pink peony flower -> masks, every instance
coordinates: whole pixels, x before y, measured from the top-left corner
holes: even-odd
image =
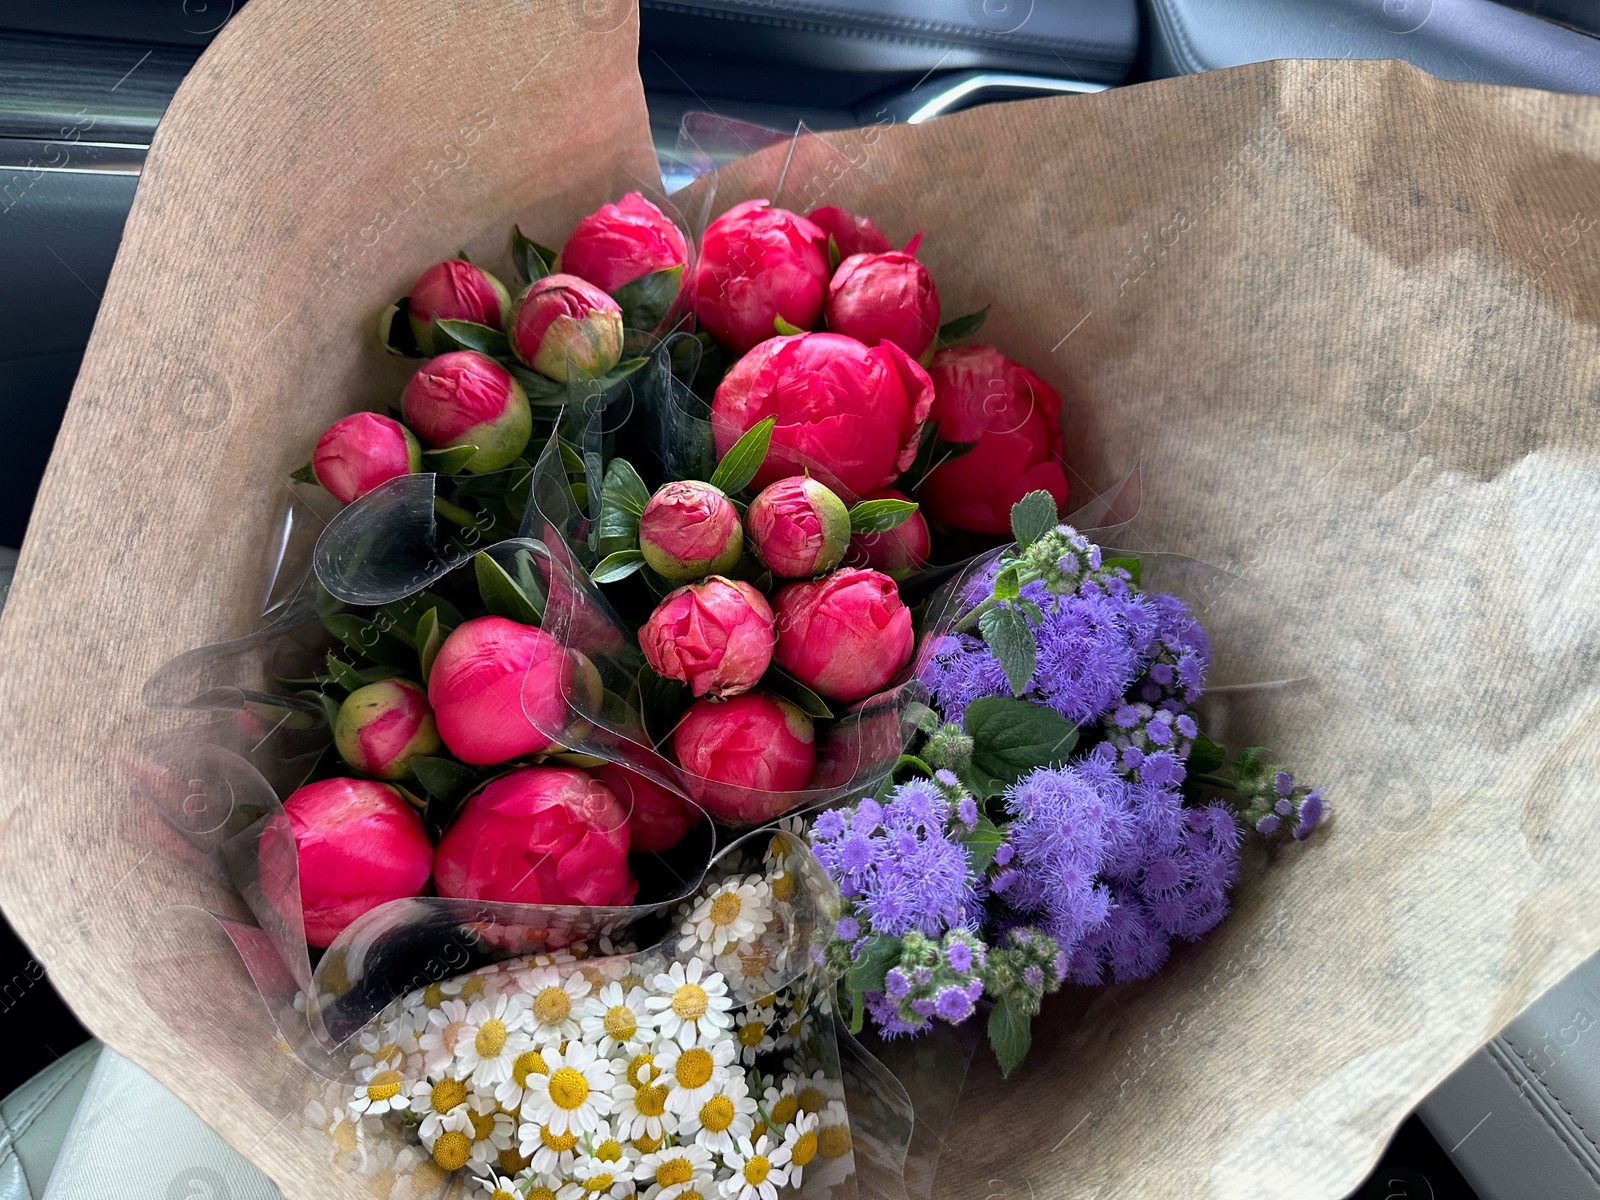
[[[687,772],[718,784],[767,792],[802,791],[810,780],[817,758],[812,720],[792,703],[764,693],[748,692],[725,701],[697,700],[682,717],[673,734],[673,746],[679,765]]]
[[[432,867],[433,849],[419,814],[390,786],[365,779],[335,778],[313,782],[298,789],[285,800],[282,814],[272,819],[261,840],[260,878],[264,892],[275,909],[287,915],[301,908],[307,943],[320,949],[329,946],[340,932],[366,912],[386,902],[421,895]],[[297,864],[289,860],[290,839],[283,836],[286,820]],[[298,867],[298,896],[291,888]]]
[[[939,327],[940,305],[937,289],[927,269],[911,254],[893,251],[885,253],[853,255],[843,260],[831,280],[825,311],[828,328],[874,346],[885,339],[898,345],[912,357],[920,360],[933,344]]]
[[[826,235],[816,225],[763,199],[737,204],[710,224],[702,237],[700,257],[693,274],[691,292],[695,313],[702,326],[728,348],[740,355],[775,334],[775,319],[780,317],[797,328],[808,329],[816,323],[822,311],[829,274],[826,252]]]
[[[415,282],[408,298],[408,317],[415,340],[426,355],[434,353],[432,322],[437,319],[463,320],[501,330],[510,305],[510,296],[504,285],[492,274],[464,260],[451,259],[428,268]]]
[[[695,481],[679,481],[666,484],[649,499],[639,519],[639,546],[648,565],[667,580],[684,581],[731,570],[738,562],[743,546],[743,530],[738,512],[726,495],[709,484]]]
[[[607,204],[578,222],[559,254],[558,271],[578,276],[609,294],[646,275],[688,264],[687,240],[674,222],[637,192],[629,192],[615,204]]]
[[[894,581],[880,572],[846,568],[817,580],[786,585],[775,597],[778,637],[775,658],[779,665],[822,696],[842,701],[855,701],[883,690],[911,657],[914,641],[911,613],[901,601]]]
[[[558,641],[539,629],[494,615],[468,620],[450,633],[440,648],[429,675],[428,695],[442,740],[454,755],[472,765],[488,765],[547,750],[553,743],[545,731],[564,728],[574,676],[574,662]]]
[[[835,493],[818,481],[804,476],[791,476],[768,485],[750,504],[746,514],[746,529],[755,552],[778,578],[806,578],[831,569],[843,556],[850,540],[850,519],[848,509]]]
[[[761,487],[793,474],[822,474],[826,482],[856,495],[890,484],[915,460],[919,427],[934,403],[930,377],[898,346],[889,342],[870,349],[854,339],[832,332],[771,338],[736,362],[714,392],[711,420],[718,455],[725,454],[742,434],[768,415],[777,417],[770,449],[753,482]]]
[[[341,705],[334,728],[334,740],[341,757],[355,771],[389,781],[400,781],[411,775],[413,758],[438,754],[441,743],[435,720],[422,686],[402,679],[385,679],[354,690]]]
[[[932,545],[929,528],[920,508],[900,525],[882,533],[853,535],[846,561],[849,565],[881,571],[897,581],[921,569],[928,557]],[[909,500],[905,493],[886,487],[869,493],[862,500],[887,499]]]
[[[392,478],[420,471],[422,467],[421,447],[407,427],[386,416],[368,412],[360,412],[336,421],[320,437],[313,452],[312,467],[318,482],[341,503],[348,504]]]
[[[868,217],[859,217],[842,208],[831,206],[816,208],[806,216],[827,235],[831,237],[842,259],[858,254],[876,254],[891,251],[892,245]]]
[[[428,447],[435,449],[469,445],[477,446],[477,453],[466,463],[466,471],[477,473],[499,470],[514,461],[527,445],[532,431],[531,411],[523,389],[505,368],[491,358],[473,351],[454,351],[439,356],[424,364],[407,384],[401,400],[404,419]]]
[[[638,888],[628,869],[629,838],[627,816],[615,796],[598,780],[578,769],[535,766],[518,769],[493,781],[471,797],[440,842],[432,864],[435,881],[440,896],[526,904],[607,906],[632,904]]]
[[[573,274],[552,274],[534,282],[513,302],[506,330],[514,355],[525,364],[548,378],[565,382],[573,372],[584,378],[604,375],[620,362],[624,332],[621,309],[615,301],[598,287]]]
[[[1068,486],[1061,464],[1061,397],[1038,376],[1001,355],[991,346],[973,345],[944,350],[936,354],[929,369],[936,389],[932,415],[938,422],[941,440],[976,443],[973,449],[931,471],[919,489],[919,499],[930,517],[955,528],[990,534],[1009,534],[1011,506],[1030,490],[1047,490],[1061,508],[1068,498]]]
[[[726,697],[749,691],[758,682],[772,660],[774,644],[773,613],[762,594],[750,584],[713,575],[701,582],[676,589],[661,601],[639,632],[639,641],[646,660],[657,675],[687,683],[695,696]]]
[[[613,763],[606,763],[590,772],[611,791],[627,814],[630,850],[642,853],[663,853],[674,848],[703,818],[699,810],[677,795],[644,776]]]

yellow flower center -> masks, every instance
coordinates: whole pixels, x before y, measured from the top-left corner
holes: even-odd
[[[482,1025],[476,1035],[474,1043],[476,1051],[481,1058],[495,1058],[502,1052],[507,1041],[508,1032],[503,1022],[495,1018],[491,1018]]]
[[[540,1186],[534,1186],[530,1191],[525,1194],[525,1200],[556,1200],[556,1193],[552,1190],[546,1187]]]
[[[599,1143],[594,1152],[594,1157],[600,1161],[617,1162],[621,1160],[622,1152],[620,1144],[614,1138]]]
[[[470,1110],[468,1115],[473,1131],[473,1140],[480,1141],[487,1138],[494,1132],[494,1113],[481,1114]]]
[[[711,1079],[715,1064],[712,1055],[702,1048],[697,1047],[683,1052],[678,1058],[675,1069],[675,1076],[678,1083],[685,1088],[694,1089],[704,1086]]]
[[[555,1133],[546,1126],[540,1126],[540,1133],[541,1142],[547,1148],[558,1153],[564,1153],[574,1149],[579,1139],[579,1135],[572,1132],[561,1134]]]
[[[367,1186],[369,1193],[377,1200],[388,1200],[392,1193],[396,1182],[395,1173],[392,1169],[380,1169],[367,1179]]]
[[[394,1098],[400,1092],[401,1082],[398,1073],[392,1070],[383,1070],[374,1075],[365,1086],[366,1097],[372,1102],[383,1102]]]
[[[466,1134],[453,1130],[442,1133],[435,1142],[432,1153],[434,1161],[441,1169],[448,1171],[458,1170],[467,1163],[471,1152],[471,1142]]]
[[[654,1178],[658,1185],[665,1187],[689,1182],[693,1176],[693,1163],[685,1158],[671,1158],[663,1162],[657,1167]]]
[[[340,1150],[346,1153],[352,1153],[357,1147],[357,1131],[355,1125],[348,1121],[341,1121],[332,1129],[332,1138]]]
[[[385,1063],[396,1067],[404,1060],[404,1053],[398,1045],[391,1043],[379,1047],[373,1054],[374,1063]]]
[[[625,1074],[630,1084],[637,1088],[644,1086],[656,1074],[652,1053],[644,1053],[636,1056],[631,1060],[626,1070]]]
[[[550,1025],[558,1024],[568,1018],[571,1012],[571,1000],[564,988],[552,985],[541,989],[535,997],[532,1008],[535,1017],[541,1024]]]
[[[773,965],[774,955],[759,942],[750,945],[737,953],[742,973],[748,978],[757,979]]]
[[[548,1067],[539,1050],[529,1050],[519,1055],[513,1064],[512,1077],[517,1086],[526,1087],[528,1076],[533,1073],[548,1074]]]
[[[457,1021],[447,1025],[440,1034],[441,1047],[448,1053],[453,1054],[465,1028],[465,1022]]]
[[[452,1079],[444,1079],[435,1085],[430,1094],[430,1106],[437,1112],[442,1114],[450,1112],[467,1099],[467,1089],[463,1082]]]
[[[793,1164],[804,1168],[816,1155],[818,1148],[818,1137],[814,1131],[808,1131],[800,1136],[796,1141],[792,1149],[791,1157]]]
[[[717,1133],[724,1131],[733,1123],[735,1113],[734,1105],[728,1097],[719,1094],[712,1097],[701,1107],[699,1115],[701,1126],[710,1132]]]
[[[502,1173],[512,1177],[523,1170],[530,1164],[530,1160],[522,1156],[515,1147],[509,1147],[500,1151],[497,1156],[497,1160]]]
[[[799,1100],[794,1094],[784,1094],[772,1107],[771,1114],[774,1121],[781,1125],[786,1125],[794,1120],[799,1110]]]
[[[633,1140],[632,1146],[642,1154],[652,1153],[660,1149],[663,1142],[663,1137],[653,1137],[647,1134]]]
[[[799,1091],[798,1098],[799,1109],[807,1113],[817,1113],[826,1108],[827,1101],[825,1096],[817,1087],[808,1087]]]
[[[490,1200],[517,1200],[515,1194],[502,1188],[497,1187],[493,1193],[491,1193]]]
[[[851,1150],[851,1135],[846,1125],[824,1127],[818,1131],[818,1148],[821,1155],[828,1159],[836,1159],[843,1156]]]
[[[758,1021],[750,1021],[740,1027],[738,1034],[738,1040],[743,1047],[752,1048],[759,1046],[766,1034],[766,1025]]]
[[[567,1111],[577,1110],[589,1096],[589,1086],[583,1075],[573,1068],[563,1067],[555,1072],[549,1079],[548,1089],[551,1100],[558,1107]]]
[[[441,983],[434,983],[429,985],[424,989],[422,998],[425,1006],[431,1009],[436,1009],[441,1006],[445,998]]]
[[[731,892],[724,892],[715,897],[712,901],[709,912],[709,918],[714,926],[724,927],[733,923],[740,916],[742,904],[738,894]]]
[[[636,1089],[635,1098],[635,1107],[639,1114],[646,1117],[660,1117],[664,1112],[668,1089],[664,1086],[648,1086]]]
[[[671,1001],[671,1008],[676,1016],[685,1021],[696,1021],[705,1015],[709,1006],[709,998],[705,990],[697,984],[685,983],[674,991]]]
[[[582,1181],[582,1186],[587,1192],[596,1193],[608,1191],[612,1186],[614,1178],[611,1173],[600,1173]]]
[[[480,997],[484,993],[485,983],[483,977],[474,977],[463,981],[459,989],[459,994],[462,999],[469,1001]]]
[[[605,985],[607,981],[603,973],[598,967],[587,966],[579,969],[579,973],[590,985],[592,992],[598,993]]]
[[[752,1142],[757,1141],[768,1132],[768,1128],[764,1122],[758,1119],[753,1124],[751,1132],[749,1136]]]
[[[633,1011],[626,1005],[614,1005],[607,1010],[603,1019],[604,1033],[618,1041],[625,1041],[633,1037],[637,1032],[637,1019]]]
[[[787,902],[793,898],[795,891],[794,876],[787,871],[774,877],[770,884],[773,898],[781,902]]]
[[[766,1180],[771,1170],[771,1163],[767,1157],[760,1155],[755,1155],[746,1162],[741,1173],[746,1182],[752,1185],[760,1185]]]

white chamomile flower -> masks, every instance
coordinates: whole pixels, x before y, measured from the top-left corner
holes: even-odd
[[[494,1093],[496,1101],[508,1111],[518,1109],[522,1103],[529,1077],[535,1074],[548,1075],[548,1067],[540,1049],[528,1048],[519,1053],[513,1061],[509,1077],[495,1086]]]
[[[749,1094],[748,1083],[742,1073],[733,1073],[726,1078],[695,1111],[684,1114],[680,1122],[678,1136],[680,1140],[692,1140],[712,1153],[725,1154],[733,1150],[739,1138],[749,1136],[753,1128],[757,1112],[756,1099]]]
[[[579,1037],[580,1029],[576,1013],[577,1005],[590,993],[590,983],[583,975],[575,971],[565,975],[554,966],[536,968],[523,974],[521,985],[530,998],[530,1016],[527,1029],[535,1045],[542,1046],[558,1044]]]
[[[763,1078],[764,1088],[761,1106],[772,1125],[777,1129],[790,1125],[801,1112],[794,1075],[787,1075],[778,1083],[774,1083],[770,1076]]]
[[[819,1122],[817,1115],[800,1113],[782,1133],[782,1143],[789,1156],[790,1168],[789,1183],[797,1189],[801,1184],[805,1167],[815,1158],[819,1148],[818,1126]]]
[[[825,1160],[839,1160],[850,1154],[852,1147],[852,1140],[845,1103],[833,1099],[817,1117],[818,1154]]]
[[[481,972],[457,977],[444,981],[441,986],[445,996],[458,998],[469,1004],[483,997],[487,986],[485,977]]]
[[[698,1109],[729,1076],[731,1067],[737,1057],[737,1048],[731,1039],[723,1038],[709,1044],[684,1048],[673,1042],[664,1041],[656,1050],[654,1066],[661,1071],[661,1082],[668,1086],[667,1110],[681,1115]]]
[[[830,1078],[819,1068],[807,1076],[802,1071],[794,1081],[795,1090],[801,1111],[815,1114],[820,1113],[832,1104],[836,1104],[843,1108],[844,1093],[842,1081]]]
[[[710,1152],[696,1144],[691,1143],[657,1151],[643,1156],[635,1168],[634,1176],[637,1183],[649,1185],[646,1195],[647,1200],[677,1200],[687,1194],[709,1192],[713,1183],[715,1166]]]
[[[351,1059],[350,1067],[358,1073],[369,1070],[373,1073],[384,1068],[405,1072],[407,1063],[420,1053],[417,1031],[407,1020],[397,1019],[372,1026],[362,1031],[357,1038],[358,1053]]]
[[[421,1121],[419,1133],[424,1144],[429,1145],[442,1132],[448,1129],[463,1131],[468,1128],[467,1105],[469,1090],[465,1081],[447,1077],[436,1080],[424,1080],[411,1085],[410,1108]]]
[[[482,1187],[489,1200],[522,1200],[523,1194],[521,1185],[511,1178],[493,1172],[486,1176],[475,1177],[474,1181]]]
[[[758,1007],[743,1009],[735,1018],[734,1039],[740,1060],[747,1065],[752,1065],[761,1054],[775,1047],[775,1039],[772,1033],[772,1010]]]
[[[603,1160],[588,1154],[579,1158],[571,1169],[569,1180],[557,1193],[558,1200],[616,1200],[632,1195],[635,1189],[631,1162]]]
[[[732,879],[720,885],[694,907],[680,930],[679,952],[694,954],[709,960],[742,943],[756,939],[767,928],[772,916],[770,887],[760,876],[751,876],[744,880]]]
[[[325,1088],[321,1098],[309,1100],[302,1111],[307,1125],[320,1129],[333,1144],[339,1155],[352,1155],[365,1162],[367,1140],[382,1137],[383,1122],[375,1116],[356,1115],[350,1111],[345,1100],[347,1089],[342,1085],[331,1083]]]
[[[641,1073],[651,1078],[636,1086],[627,1078],[619,1079],[613,1089],[614,1121],[623,1135],[631,1139],[646,1138],[660,1139],[676,1131],[678,1122],[675,1114],[666,1110],[669,1085],[652,1066],[646,1066]]]
[[[776,1200],[779,1188],[787,1185],[789,1178],[789,1151],[784,1145],[772,1146],[768,1137],[762,1135],[753,1145],[748,1137],[741,1138],[736,1149],[723,1155],[725,1164],[734,1174],[722,1183],[723,1194],[731,1200]]]
[[[737,994],[746,999],[771,996],[779,990],[792,972],[789,968],[788,957],[782,944],[775,938],[765,936],[736,945],[713,961],[717,970],[735,983]]]
[[[558,1133],[539,1123],[523,1121],[519,1130],[519,1149],[521,1154],[530,1160],[531,1169],[541,1177],[547,1178],[565,1175],[576,1161],[581,1135],[575,1132]]]
[[[619,982],[608,982],[596,992],[585,998],[579,1008],[582,1035],[585,1041],[605,1051],[633,1051],[642,1045],[652,1028],[645,1002],[646,993],[641,986],[625,991]]]
[[[796,849],[805,842],[805,820],[798,816],[788,816],[777,822],[773,829],[773,836],[764,855],[764,863],[769,866],[783,866]],[[790,837],[780,836],[786,834]]]
[[[427,1073],[440,1073],[452,1064],[460,1042],[467,1028],[468,1006],[464,1000],[449,998],[427,1012],[426,1025],[420,1034],[419,1043]]]
[[[377,1115],[409,1108],[409,1098],[405,1093],[402,1078],[398,1072],[387,1067],[376,1071],[354,1090],[347,1104],[350,1111],[357,1116]]]
[[[455,1071],[469,1077],[475,1087],[491,1089],[511,1078],[513,1067],[519,1055],[533,1047],[532,1038],[523,1030],[530,1019],[526,999],[502,995],[489,1000],[474,1001],[468,1011],[466,1026],[457,1044]]]
[[[521,1110],[524,1120],[546,1125],[555,1133],[575,1132],[582,1134],[597,1128],[613,1106],[611,1093],[615,1083],[615,1066],[592,1047],[573,1040],[562,1050],[548,1048],[543,1051],[549,1073],[529,1075]]]
[[[501,1110],[492,1097],[479,1093],[472,1096],[465,1107],[469,1128],[465,1130],[471,1138],[472,1144],[469,1165],[484,1170],[496,1162],[501,1152],[512,1148],[516,1140],[515,1123],[509,1115]]]
[[[729,1029],[732,1022],[728,1012],[732,1004],[723,975],[708,971],[704,962],[696,957],[687,964],[674,962],[667,971],[657,975],[651,980],[651,992],[645,1002],[653,1017],[654,1024],[663,1037],[675,1040],[685,1048],[710,1040],[718,1033]]]

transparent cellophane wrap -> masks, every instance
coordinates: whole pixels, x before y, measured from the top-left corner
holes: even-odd
[[[996,106],[907,129],[886,123],[765,151],[676,201],[691,225],[753,194],[798,208],[833,202],[868,214],[897,241],[917,233],[949,314],[991,305],[984,337],[1058,387],[1076,495],[1100,495],[1142,463],[1139,518],[1116,537],[1122,548],[1212,564],[1196,602],[1216,647],[1210,732],[1232,744],[1262,743],[1326,790],[1337,816],[1314,840],[1247,869],[1228,921],[1145,984],[1058,996],[1045,1008],[1026,1064],[1007,1082],[981,1051],[941,1114],[936,1176],[908,1182],[937,1196],[1342,1196],[1357,1184],[1407,1111],[1488,1036],[1599,946],[1600,832],[1592,818],[1599,568],[1588,546],[1600,509],[1595,197],[1600,191],[1600,112],[1596,100],[1436,81],[1397,63],[1272,63],[1083,97]],[[328,1084],[288,1046],[228,933],[260,928],[234,887],[142,794],[144,757],[185,718],[145,707],[142,684],[179,650],[236,640],[258,627],[274,528],[315,431],[356,406],[382,408],[399,392],[408,363],[386,360],[369,327],[423,266],[462,250],[507,273],[506,226],[556,245],[579,216],[627,190],[657,187],[631,7],[584,4],[294,6],[257,0],[230,23],[185,83],[157,135],[0,627],[7,796],[0,902],[88,1027],[155,1074],[295,1198],[371,1194],[306,1110]],[[905,1045],[926,1066],[966,1063],[960,1041]]]

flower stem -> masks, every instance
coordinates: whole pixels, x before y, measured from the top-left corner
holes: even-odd
[[[952,633],[959,633],[968,631],[976,625],[983,614],[998,606],[1000,602],[997,598],[991,596],[971,610],[958,620],[952,628]]]
[[[1187,777],[1191,779],[1224,790],[1236,792],[1240,790],[1235,780],[1209,773],[1195,773]]]

